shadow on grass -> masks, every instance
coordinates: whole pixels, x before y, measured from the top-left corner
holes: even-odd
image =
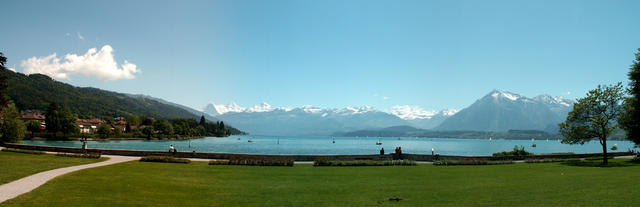
[[[621,167],[640,166],[640,163],[625,159],[609,159],[607,165],[602,164],[602,159],[591,159],[587,160],[571,160],[564,162],[560,163],[563,165],[569,166],[586,167],[599,167],[604,168],[617,167]]]

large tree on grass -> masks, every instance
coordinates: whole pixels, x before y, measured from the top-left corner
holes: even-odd
[[[630,96],[626,98],[624,108],[626,112],[622,114],[620,122],[621,127],[625,130],[627,139],[634,141],[636,145],[640,145],[640,78],[640,47],[637,53],[635,53],[635,58],[628,74],[630,80],[629,85],[628,91]]]
[[[23,137],[24,137],[25,127],[24,123],[19,118],[20,114],[18,110],[13,103],[9,103],[8,106],[4,107],[1,112],[3,114],[0,118],[0,132],[2,135],[0,138],[0,142],[20,143]]]
[[[603,154],[603,164],[608,164],[606,143],[608,135],[618,127],[618,120],[623,109],[621,103],[624,98],[624,91],[621,83],[608,86],[599,86],[595,89],[588,92],[586,97],[580,99],[573,105],[573,110],[569,112],[565,122],[559,124],[561,134],[564,136],[562,143],[569,144],[583,144],[594,139],[598,139],[602,146]]]

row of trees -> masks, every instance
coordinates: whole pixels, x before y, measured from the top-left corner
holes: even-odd
[[[198,123],[195,119],[185,118],[180,118],[165,120],[155,120],[151,118],[143,118],[142,121],[135,115],[127,116],[126,123],[124,130],[128,133],[122,133],[123,129],[115,128],[112,130],[111,125],[105,123],[98,127],[97,133],[104,138],[112,136],[119,137],[144,137],[149,138],[156,137],[160,137],[164,138],[169,137],[184,137],[207,136],[215,136],[220,137],[243,133],[233,128],[227,127],[226,128],[223,121],[211,122],[207,122],[203,115]]]
[[[621,128],[625,130],[626,138],[636,143],[636,146],[640,145],[640,104],[638,100],[640,96],[640,86],[638,82],[640,79],[640,48],[639,48],[632,65],[628,74],[630,80],[628,89],[624,89],[622,83],[618,83],[613,85],[600,85],[595,89],[589,91],[586,97],[578,99],[564,122],[559,124],[561,134],[564,136],[562,143],[573,144],[582,144],[595,139],[599,141],[602,146],[603,154],[603,164],[608,164],[607,145],[607,139],[616,129]]]

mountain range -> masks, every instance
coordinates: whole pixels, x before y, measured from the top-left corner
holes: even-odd
[[[542,95],[530,98],[514,93],[498,90],[493,90],[468,107],[461,110],[453,110],[429,111],[416,106],[396,106],[384,111],[365,106],[359,107],[347,107],[340,109],[321,108],[310,106],[305,106],[293,108],[279,107],[273,107],[266,102],[252,107],[242,107],[234,103],[226,104],[207,104],[202,111],[223,120],[252,134],[265,135],[320,136],[335,134],[344,134],[352,131],[373,130],[397,126],[405,126],[438,131],[485,131],[536,130],[557,133],[557,124],[566,118],[567,113],[572,107],[573,101],[565,98]]]
[[[77,87],[56,81],[45,75],[38,74],[26,75],[3,69],[0,75],[5,76],[8,82],[7,94],[21,110],[34,109],[45,110],[50,102],[56,102],[69,108],[80,117],[124,117],[130,114],[160,118],[199,118],[203,113],[208,121],[223,120],[227,124],[252,134],[261,135],[279,135],[322,136],[366,130],[374,130],[397,126],[406,126],[433,131],[498,131],[521,130],[540,130],[557,134],[557,124],[565,119],[574,102],[568,99],[543,95],[530,98],[514,93],[498,90],[492,91],[469,106],[459,111],[453,110],[429,111],[416,106],[395,106],[385,111],[366,106],[335,109],[310,106],[292,107],[273,107],[266,103],[244,108],[234,103],[225,105],[209,104],[199,111],[185,106],[149,96],[120,93],[86,87]]]
[[[568,112],[572,107],[574,101],[560,97],[552,97],[548,95],[542,95],[532,98],[528,98],[521,95],[505,91],[494,90],[475,102],[471,105],[445,120],[438,126],[433,129],[442,131],[459,130],[484,131],[532,130],[543,130],[551,132],[557,132],[557,124],[563,121],[566,117]]]

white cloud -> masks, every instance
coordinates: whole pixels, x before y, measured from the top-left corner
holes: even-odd
[[[85,40],[85,38],[78,32],[77,31],[77,35],[80,40]]]
[[[384,95],[383,100],[387,100],[391,98],[386,96],[385,96]]]
[[[566,93],[569,95],[572,93],[569,91]]]
[[[22,61],[21,65],[24,69],[25,74],[41,73],[57,79],[68,79],[70,74],[91,77],[95,77],[102,81],[108,81],[124,79],[131,79],[135,78],[134,73],[141,72],[136,65],[125,60],[120,68],[112,55],[113,49],[110,45],[104,45],[99,51],[95,48],[91,48],[84,55],[70,54],[65,55],[64,60],[60,60],[55,53],[48,56],[38,58],[34,57]]]

